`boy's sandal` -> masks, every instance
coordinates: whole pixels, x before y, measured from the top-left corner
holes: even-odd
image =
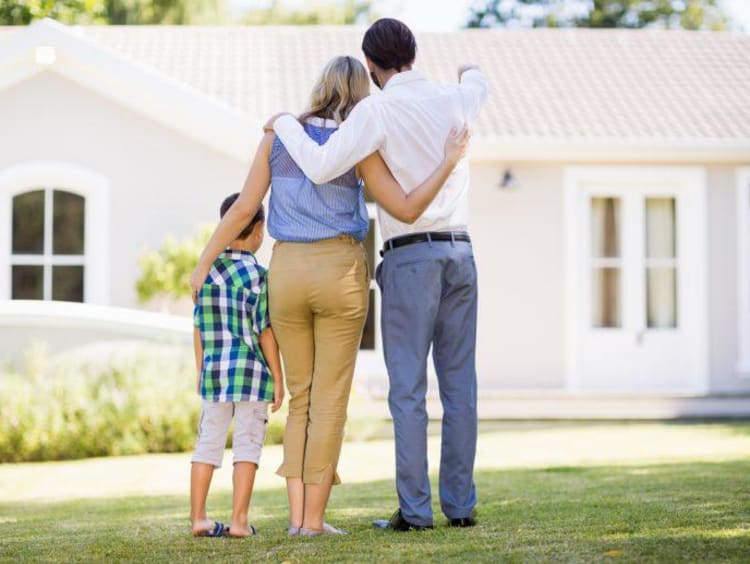
[[[213,529],[204,531],[195,536],[202,537],[223,537],[228,535],[229,531],[229,527],[218,521],[214,523]]]

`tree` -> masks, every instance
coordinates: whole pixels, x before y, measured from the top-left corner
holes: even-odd
[[[104,0],[106,5],[107,23],[119,25],[130,24],[173,24],[178,25],[202,23],[220,23],[223,17],[224,0]]]
[[[190,297],[189,279],[202,251],[213,231],[213,227],[205,226],[194,236],[179,241],[170,236],[166,238],[162,247],[158,251],[146,253],[140,256],[138,260],[141,271],[141,276],[136,283],[136,291],[139,302],[144,303],[153,298],[161,296],[175,300]]]
[[[0,25],[27,25],[33,21],[47,17],[69,24],[90,24],[94,23],[115,24],[168,24],[219,23],[223,17],[224,0],[0,0]]]
[[[0,25],[26,25],[35,20],[47,17],[52,18],[67,24],[105,23],[106,19],[104,0],[0,0]]]
[[[472,7],[467,27],[474,28],[497,27],[580,27],[603,28],[638,28],[649,27],[722,30],[727,28],[728,19],[719,6],[718,0],[483,0]]]
[[[243,18],[243,23],[254,25],[349,25],[368,21],[370,17],[371,0],[347,0],[343,2],[327,2],[314,4],[303,9],[294,9],[283,6],[278,0],[274,0],[269,7],[261,9],[254,9],[246,12]]]

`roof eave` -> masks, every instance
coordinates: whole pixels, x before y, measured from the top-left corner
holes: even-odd
[[[660,162],[683,163],[745,163],[750,162],[750,138],[724,139],[671,139],[573,138],[510,137],[474,136],[469,154],[470,160],[480,162],[562,162],[566,163],[601,162],[627,162],[650,163]]]

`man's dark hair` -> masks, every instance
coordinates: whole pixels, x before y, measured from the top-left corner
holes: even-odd
[[[256,224],[265,220],[264,204],[261,203],[257,211],[248,224],[236,238],[244,240],[248,238]],[[234,193],[226,198],[222,203],[220,209],[220,216],[222,219],[229,209],[239,197],[239,193]]]
[[[362,49],[365,55],[374,63],[383,70],[400,69],[414,62],[416,54],[416,40],[411,30],[401,21],[390,18],[382,18],[373,23],[365,34],[362,44]]]

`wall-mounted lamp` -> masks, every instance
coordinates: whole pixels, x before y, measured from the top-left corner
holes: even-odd
[[[518,187],[517,180],[510,167],[506,167],[503,173],[500,181],[497,188],[506,189],[510,189]]]

